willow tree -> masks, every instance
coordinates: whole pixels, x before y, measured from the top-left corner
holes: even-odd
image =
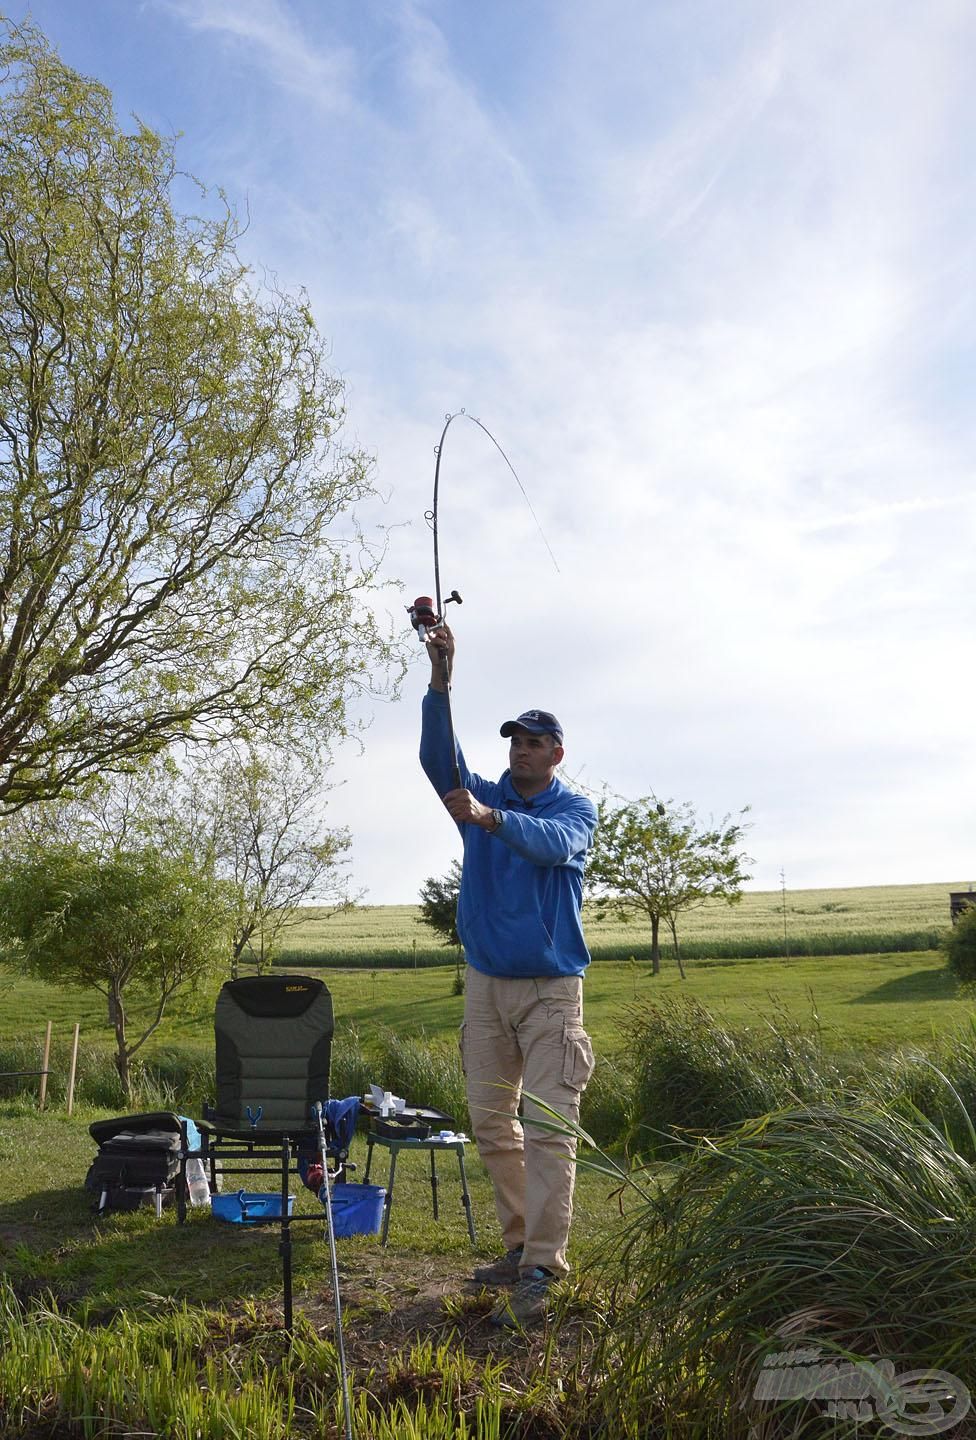
[[[314,734],[320,741],[344,733],[349,696],[392,657],[363,600],[376,578],[377,556],[356,536],[354,506],[373,493],[367,459],[339,444],[343,393],[305,298],[259,287],[238,254],[239,226],[222,201],[200,191],[205,217],[180,214],[172,196],[179,178],[172,141],[137,123],[125,130],[117,123],[108,90],[66,67],[31,24],[0,27],[0,814],[66,793],[101,772],[124,771],[174,742],[211,737]]]

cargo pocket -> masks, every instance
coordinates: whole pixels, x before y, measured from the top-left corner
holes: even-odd
[[[461,1021],[458,1032],[457,1045],[461,1064],[462,1072],[466,1077],[467,1071],[465,1056],[465,1038],[466,1022]]]
[[[566,1021],[563,1030],[563,1083],[578,1093],[584,1091],[594,1069],[595,1063],[591,1040],[580,1024]]]

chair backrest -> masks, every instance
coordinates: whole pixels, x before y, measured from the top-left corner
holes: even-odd
[[[295,975],[246,977],[224,983],[218,996],[215,1011],[216,1077],[216,1126],[234,1130],[249,1130],[260,1111],[257,1133],[272,1131],[296,1134],[312,1128],[311,1107],[317,1101],[325,1102],[329,1096],[329,1079],[334,1021],[331,993],[321,980]]]

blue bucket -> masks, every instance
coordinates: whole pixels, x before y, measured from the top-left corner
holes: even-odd
[[[386,1194],[386,1188],[369,1184],[337,1183],[331,1187],[333,1224],[334,1236],[344,1238],[359,1235],[376,1235],[380,1233]]]
[[[231,1194],[212,1196],[211,1211],[215,1218],[226,1222],[244,1224],[265,1220],[280,1219],[282,1215],[281,1193],[248,1193],[242,1190]],[[288,1195],[288,1216],[293,1213],[294,1196]]]

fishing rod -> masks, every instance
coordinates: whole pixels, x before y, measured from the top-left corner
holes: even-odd
[[[434,477],[432,508],[425,513],[425,519],[432,530],[435,596],[419,596],[406,608],[421,643],[426,643],[429,633],[443,624],[446,604],[464,602],[455,588],[443,603],[441,593],[438,525],[440,474],[445,438],[453,421],[461,416],[474,423],[491,441],[500,454],[519,487],[554,565],[558,573],[559,566],[523,485],[508,456],[493,434],[478,418],[468,414],[463,407],[458,411],[447,413],[439,441],[434,450],[436,459]],[[445,649],[442,653],[440,677],[444,687],[452,762],[453,789],[459,789],[461,785],[451,699],[451,681],[450,664]]]
[[[345,1440],[353,1440],[351,1396],[345,1353],[337,1254],[336,1248],[328,1156],[328,1147],[324,1124],[324,1112],[322,1102],[316,1102],[312,1108],[317,1123],[321,1166],[323,1174],[323,1183],[320,1193],[326,1212],[335,1312],[337,1346],[341,1383]]]

